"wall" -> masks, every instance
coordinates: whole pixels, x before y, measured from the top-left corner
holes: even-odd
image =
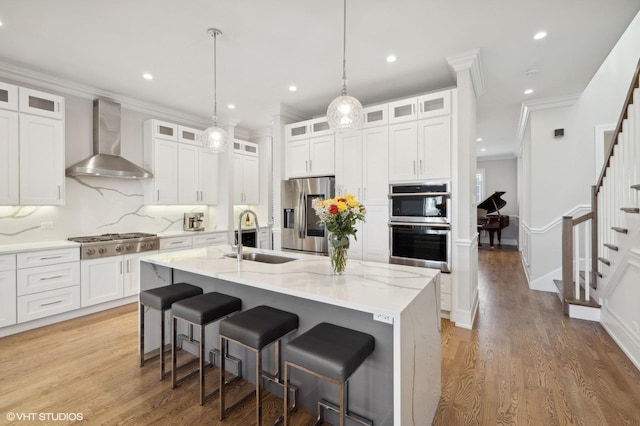
[[[517,160],[515,157],[506,159],[493,159],[477,158],[477,169],[485,169],[485,198],[497,191],[502,191],[506,193],[500,197],[508,203],[501,209],[500,214],[509,216],[509,226],[502,230],[502,243],[510,245],[518,245],[519,214],[518,207],[518,185]],[[482,232],[481,239],[483,244],[489,244],[489,237],[487,232]],[[479,203],[484,200],[478,200]]]
[[[96,177],[67,177],[65,182],[66,188],[66,202],[64,206],[0,206],[0,244],[7,244],[64,239],[76,236],[118,232],[148,232],[153,233],[182,231],[182,213],[192,211],[205,212],[207,229],[226,227],[226,217],[219,223],[215,207],[201,206],[144,206],[144,191],[148,181],[130,180]],[[66,119],[65,124],[65,163],[67,167],[91,155],[93,149],[92,138],[92,99],[88,96],[84,97],[58,92],[49,88],[43,88],[3,78],[2,80],[51,93],[62,94],[65,98]],[[167,116],[130,110],[122,107],[122,156],[139,165],[143,165],[143,122],[149,118],[157,118],[172,122],[193,126],[193,122],[181,123]],[[41,223],[52,222],[54,228],[42,229]]]

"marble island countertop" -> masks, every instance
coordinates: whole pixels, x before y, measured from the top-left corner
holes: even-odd
[[[333,274],[328,257],[250,248],[245,248],[244,253],[255,252],[295,258],[294,261],[278,264],[263,263],[249,260],[238,261],[224,255],[234,252],[230,245],[220,245],[196,249],[146,256],[140,259],[143,261],[188,272],[307,299],[374,314],[388,315],[396,319],[403,311],[436,276],[439,280],[439,270],[399,265],[349,260],[344,275],[338,276]]]

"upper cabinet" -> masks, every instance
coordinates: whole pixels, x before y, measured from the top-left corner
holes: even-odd
[[[334,133],[330,128],[325,117],[285,126],[285,132],[287,137],[286,146],[286,178],[293,178],[317,176],[327,176],[335,174],[335,148]]]
[[[0,205],[64,205],[64,163],[65,159],[64,126],[64,101],[63,97],[0,82],[0,137]]]
[[[447,115],[451,115],[451,91],[449,90],[439,92],[422,95],[417,98],[418,106],[418,119]]]
[[[144,125],[145,151],[145,167],[154,172],[154,178],[150,179],[146,193],[146,204],[168,205],[183,204],[189,205],[202,204],[216,204],[218,197],[218,154],[210,152],[201,148],[199,141],[200,130],[182,126],[158,120],[147,120]]]
[[[234,176],[233,183],[234,187],[233,196],[233,204],[238,205],[249,204],[254,205],[259,204],[259,156],[258,145],[254,143],[235,139],[234,143],[233,164]]]

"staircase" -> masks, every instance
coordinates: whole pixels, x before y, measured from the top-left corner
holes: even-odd
[[[564,216],[562,232],[562,280],[554,280],[557,287],[565,315],[575,318],[600,321],[600,304],[592,298],[592,290],[598,291],[600,300],[604,299],[606,289],[598,289],[600,282],[609,280],[617,275],[629,253],[640,240],[640,206],[639,201],[640,179],[640,63],[639,61],[614,133],[614,138],[608,150],[600,176],[596,185],[592,187],[591,212],[578,217]],[[613,282],[608,282],[607,287],[612,287]]]

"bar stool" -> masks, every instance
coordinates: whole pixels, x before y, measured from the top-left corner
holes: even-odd
[[[323,408],[336,412],[340,417],[340,426],[343,426],[346,418],[363,425],[373,425],[373,421],[348,412],[348,380],[353,373],[374,350],[374,337],[368,334],[331,324],[321,323],[287,343],[284,366],[284,387],[288,386],[290,367],[297,369],[337,385],[339,389],[339,407],[324,400],[318,401],[318,416],[315,424],[320,424],[323,420]],[[284,426],[289,425],[288,394],[284,393]]]
[[[161,312],[161,325],[160,348],[160,380],[164,380],[165,374],[165,359],[164,355],[165,335],[165,324],[164,322],[165,312],[170,309],[172,304],[176,301],[195,296],[203,293],[202,288],[186,283],[179,283],[144,291],[139,294],[139,337],[140,367],[144,366],[145,361],[144,354],[144,306],[152,308]]]
[[[254,352],[256,356],[256,386],[255,390],[256,404],[256,418],[258,426],[262,425],[261,381],[263,376],[262,365],[262,349],[275,341],[275,363],[277,371],[269,379],[273,382],[282,385],[280,379],[280,350],[281,338],[298,327],[298,315],[267,306],[257,306],[220,322],[220,347],[221,355],[220,380],[220,420],[224,420],[225,415],[239,404],[252,395],[253,391],[238,400],[227,409],[225,408],[224,377],[224,361],[228,351],[228,343],[233,342]],[[284,388],[284,393],[288,395],[288,388]]]
[[[182,320],[191,325],[197,325],[200,329],[199,352],[199,368],[198,368],[200,384],[200,405],[203,405],[206,399],[218,392],[219,388],[217,388],[205,395],[204,354],[205,344],[205,329],[207,325],[240,310],[242,302],[239,298],[216,292],[211,292],[174,302],[172,308],[172,388],[174,388],[181,382],[192,375],[195,371],[190,373],[179,379],[177,377],[177,321]]]

